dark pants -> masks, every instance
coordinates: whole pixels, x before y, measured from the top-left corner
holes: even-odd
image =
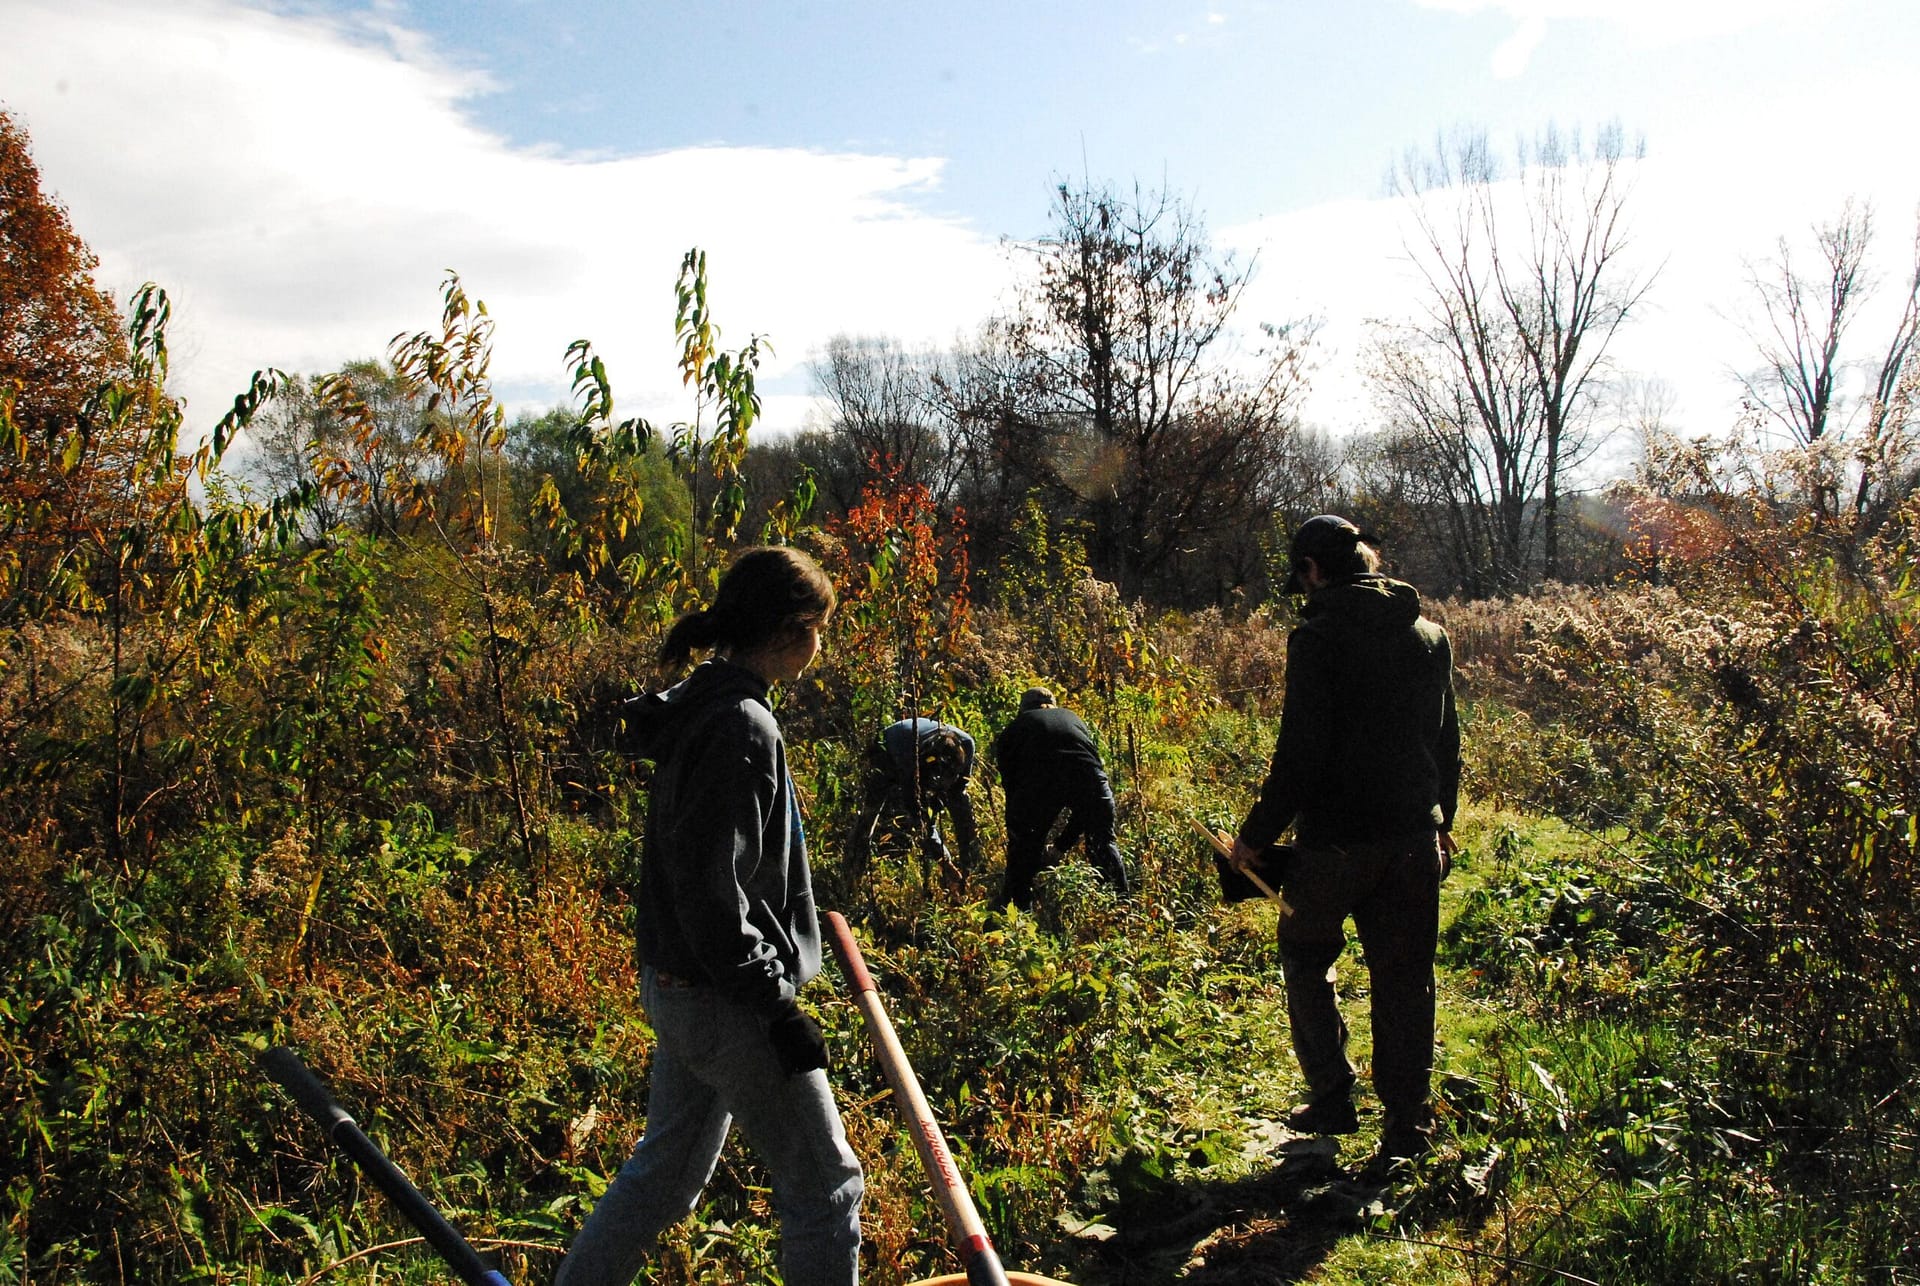
[[[1347,1095],[1357,1074],[1347,1055],[1348,1030],[1335,1002],[1334,965],[1345,945],[1345,921],[1350,915],[1359,934],[1370,979],[1373,1035],[1373,1082],[1391,1125],[1416,1126],[1428,1116],[1435,1022],[1434,961],[1442,864],[1436,836],[1429,832],[1394,841],[1352,843],[1341,849],[1300,849],[1288,874],[1277,932],[1294,1050],[1313,1099]]]
[[[1003,908],[1010,903],[1024,910],[1031,908],[1034,878],[1067,850],[1075,837],[1083,836],[1086,856],[1106,882],[1119,894],[1127,894],[1128,883],[1115,835],[1115,802],[1109,786],[1102,781],[1097,789],[1076,800],[1064,800],[1052,795],[1032,796],[1008,791],[1006,808],[1007,860],[1004,884],[994,906]],[[1050,830],[1063,810],[1070,810],[1059,849],[1049,852],[1046,842]]]

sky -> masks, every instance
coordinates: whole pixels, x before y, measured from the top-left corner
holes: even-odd
[[[1911,262],[1920,183],[1912,120],[1920,8],[1908,0],[1037,0],[651,3],[616,0],[0,0],[0,101],[29,131],[43,179],[100,260],[99,282],[122,300],[150,279],[173,298],[173,389],[187,398],[189,427],[208,428],[260,367],[312,374],[385,352],[394,335],[435,327],[448,269],[496,320],[495,390],[515,410],[542,410],[568,399],[567,344],[585,337],[607,360],[620,410],[671,423],[693,412],[674,371],[672,285],[687,248],[707,251],[713,311],[730,346],[760,334],[773,349],[759,375],[767,429],[801,428],[821,415],[809,364],[836,333],[892,336],[911,347],[950,345],[1012,302],[1022,243],[1045,234],[1054,187],[1087,181],[1171,192],[1201,217],[1214,249],[1253,271],[1237,317],[1245,331],[1310,315],[1321,321],[1307,422],[1338,435],[1376,422],[1362,373],[1373,323],[1411,317],[1420,305],[1404,207],[1386,184],[1395,162],[1459,128],[1485,128],[1495,143],[1618,121],[1647,144],[1629,201],[1629,270],[1653,283],[1614,348],[1616,384],[1659,380],[1673,428],[1723,434],[1740,414],[1736,370],[1753,366],[1751,270],[1853,201],[1875,209],[1882,311]],[[1865,351],[1892,320],[1869,310],[1853,334]]]

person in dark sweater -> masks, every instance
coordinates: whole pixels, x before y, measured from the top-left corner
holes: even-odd
[[[918,717],[889,724],[870,747],[863,808],[855,818],[848,846],[848,862],[856,877],[864,871],[870,858],[873,834],[884,817],[896,829],[904,825],[919,837],[926,862],[939,865],[955,885],[977,866],[977,827],[968,788],[975,757],[975,739],[962,729],[929,718]],[[939,814],[944,811],[949,816],[959,857],[957,866],[939,833]]]
[[[643,755],[655,760],[636,905],[644,1005],[655,1032],[645,1132],[575,1239],[556,1279],[557,1286],[627,1286],[639,1271],[658,1233],[694,1209],[734,1121],[769,1172],[780,1224],[782,1278],[793,1286],[843,1286],[857,1281],[864,1174],[847,1141],[826,1074],[828,1055],[821,1029],[797,1003],[797,992],[821,970],[821,944],[802,825],[779,728],[767,701],[772,684],[794,681],[819,652],[819,633],[834,605],[833,585],[809,557],[790,548],[766,547],[743,552],[723,576],[712,608],[680,618],[661,645],[663,662],[682,664],[697,647],[714,653],[675,687],[640,699],[634,722]]]
[[[1128,893],[1128,880],[1115,837],[1115,802],[1092,732],[1078,716],[1057,706],[1048,689],[1035,687],[1022,694],[1019,713],[997,736],[992,751],[1006,797],[1007,855],[1005,877],[995,908],[1011,905],[1030,909],[1035,877],[1083,836],[1087,857],[1110,886],[1121,895]],[[1051,855],[1047,847],[1048,833],[1063,811],[1068,813],[1067,825]]]
[[[1290,634],[1280,730],[1265,784],[1239,830],[1230,861],[1244,871],[1291,826],[1296,848],[1285,883],[1278,936],[1293,1044],[1310,1096],[1289,1119],[1303,1133],[1345,1134],[1357,1128],[1347,1030],[1334,998],[1333,966],[1345,945],[1345,921],[1351,916],[1363,946],[1371,984],[1374,1085],[1385,1112],[1380,1156],[1391,1161],[1425,1152],[1433,1129],[1430,1094],[1435,1019],[1434,974],[1439,886],[1447,868],[1460,774],[1460,739],[1453,692],[1450,642],[1443,628],[1422,616],[1417,590],[1378,574],[1379,556],[1360,529],[1341,516],[1321,515],[1305,522],[1293,537],[1288,591],[1307,594],[1302,623]]]

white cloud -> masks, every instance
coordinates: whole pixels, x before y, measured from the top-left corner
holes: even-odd
[[[1668,421],[1689,434],[1723,434],[1741,414],[1735,371],[1755,365],[1753,343],[1741,324],[1754,314],[1747,264],[1769,259],[1780,236],[1804,241],[1812,224],[1833,219],[1850,194],[1872,205],[1880,217],[1872,266],[1886,286],[1861,312],[1851,336],[1865,353],[1890,335],[1899,282],[1910,269],[1920,175],[1875,165],[1872,139],[1831,139],[1816,158],[1799,148],[1797,128],[1819,130],[1812,103],[1783,92],[1766,113],[1748,114],[1743,143],[1703,120],[1698,138],[1681,137],[1636,165],[1626,213],[1630,244],[1622,264],[1636,275],[1655,275],[1637,315],[1619,333],[1611,350],[1615,375],[1663,383],[1675,396]],[[1394,199],[1328,204],[1219,230],[1216,240],[1243,256],[1259,253],[1259,273],[1244,299],[1247,321],[1278,321],[1310,314],[1321,316],[1320,370],[1305,409],[1309,422],[1337,431],[1366,427],[1374,417],[1362,369],[1372,319],[1412,320],[1423,292],[1403,244],[1405,209]],[[1893,108],[1898,87],[1864,91],[1856,106],[1869,113]],[[1805,156],[1797,183],[1780,184],[1776,166],[1781,155]]]
[[[1546,36],[1548,22],[1542,17],[1535,15],[1523,19],[1517,29],[1496,48],[1492,56],[1492,70],[1497,78],[1511,79],[1523,74],[1533,54]]]
[[[1490,13],[1503,14],[1516,22],[1515,30],[1498,45],[1492,56],[1492,70],[1497,77],[1511,78],[1524,73],[1533,53],[1547,37],[1550,22],[1589,20],[1616,25],[1642,44],[1657,46],[1729,34],[1738,31],[1815,14],[1832,7],[1834,0],[1412,0],[1417,6],[1468,16]]]
[[[412,32],[273,14],[221,0],[130,6],[98,0],[11,0],[0,62],[6,104],[30,132],[45,184],[69,207],[76,228],[101,257],[101,281],[123,298],[145,278],[167,286],[175,302],[174,373],[195,427],[206,428],[256,367],[312,372],[383,351],[391,336],[436,324],[442,271],[453,267],[498,322],[494,379],[539,404],[565,396],[564,346],[585,336],[604,354],[627,407],[669,417],[687,411],[672,369],[672,286],[682,253],[696,243],[708,252],[712,303],[729,345],[763,333],[775,346],[762,378],[791,374],[835,330],[882,331],[911,340],[947,338],[957,319],[985,316],[1005,268],[996,244],[965,225],[920,213],[910,202],[940,184],[940,160],[767,149],[697,149],[606,159],[515,149],[475,126],[462,107],[485,82],[439,63]]]
[[[1367,393],[1359,370],[1372,319],[1402,316],[1408,299],[1397,233],[1398,207],[1389,200],[1335,202],[1220,229],[1215,240],[1246,263],[1256,255],[1255,274],[1240,303],[1240,319],[1247,324],[1279,324],[1311,316],[1319,319],[1315,375],[1304,412],[1309,424],[1335,431],[1362,426],[1370,418]]]
[[[798,367],[836,330],[891,334],[909,345],[945,342],[991,313],[1014,271],[991,238],[914,208],[942,179],[940,159],[717,147],[611,158],[512,148],[475,126],[465,109],[484,81],[438,62],[413,33],[272,14],[224,0],[113,4],[103,0],[0,0],[8,6],[0,87],[32,137],[44,177],[102,260],[103,282],[121,296],[151,277],[175,296],[174,370],[195,427],[207,427],[257,366],[313,373],[383,351],[393,334],[434,325],[442,270],[455,267],[499,322],[494,378],[513,398],[541,406],[565,397],[564,346],[589,337],[607,360],[625,408],[671,419],[687,410],[673,370],[671,285],[683,251],[696,243],[709,251],[713,303],[730,345],[761,332],[776,348],[764,370],[768,427],[798,427],[812,404]],[[1630,212],[1644,264],[1664,266],[1641,321],[1620,338],[1621,364],[1674,385],[1691,432],[1725,429],[1736,399],[1725,368],[1745,360],[1745,340],[1728,316],[1743,304],[1742,257],[1766,257],[1775,239],[1832,216],[1850,194],[1873,202],[1881,215],[1883,272],[1897,274],[1920,191],[1920,173],[1887,142],[1886,123],[1905,119],[1910,89],[1901,69],[1831,82],[1729,88],[1649,125],[1651,150]],[[1217,242],[1261,255],[1243,315],[1250,324],[1319,312],[1327,321],[1310,415],[1334,431],[1365,425],[1370,413],[1357,372],[1368,317],[1405,317],[1412,301],[1392,202],[1353,200],[1217,230]],[[1465,12],[1493,7],[1522,20],[1598,14],[1600,0],[1424,0]]]

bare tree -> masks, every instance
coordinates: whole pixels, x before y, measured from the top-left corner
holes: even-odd
[[[958,450],[935,382],[942,366],[938,354],[908,352],[896,338],[837,335],[811,366],[816,386],[832,405],[830,475],[826,481],[832,499],[841,509],[853,504],[871,475],[872,461],[885,461],[900,466],[906,479],[926,486],[937,505],[949,504],[959,476]]]
[[[1803,271],[1786,236],[1776,242],[1776,258],[1765,265],[1748,265],[1749,283],[1761,305],[1765,328],[1752,334],[1764,365],[1759,372],[1741,377],[1741,383],[1752,403],[1781,425],[1803,446],[1818,442],[1843,425],[1835,400],[1842,371],[1840,353],[1843,336],[1873,286],[1865,270],[1866,254],[1874,233],[1871,207],[1856,207],[1850,199],[1837,219],[1814,229],[1818,264],[1812,276]]]
[[[1867,517],[1908,467],[1913,450],[1903,381],[1920,327],[1920,235],[1916,240],[1901,307],[1883,351],[1876,357],[1855,357],[1845,337],[1880,286],[1869,264],[1875,230],[1873,208],[1848,200],[1834,220],[1812,228],[1814,264],[1808,269],[1787,237],[1778,239],[1773,260],[1749,267],[1749,282],[1760,306],[1760,320],[1749,330],[1762,364],[1757,371],[1740,377],[1749,401],[1804,447],[1850,437],[1865,417],[1850,463],[1859,471],[1853,487],[1853,516]],[[1831,454],[1812,487],[1812,503],[1820,516],[1838,516],[1843,457]],[[1865,377],[1861,392],[1848,392],[1849,373],[1858,369]]]
[[[1901,309],[1874,375],[1867,427],[1857,458],[1861,467],[1854,502],[1855,517],[1869,530],[1877,530],[1894,507],[1920,487],[1920,424],[1916,424],[1916,398],[1920,396],[1920,364],[1912,360],[1920,332],[1920,223],[1917,219]]]
[[[1407,199],[1413,227],[1406,249],[1426,283],[1426,316],[1412,329],[1418,345],[1446,356],[1427,366],[1440,385],[1407,400],[1419,366],[1402,361],[1384,361],[1388,400],[1413,413],[1396,427],[1430,432],[1445,422],[1481,435],[1506,540],[1512,541],[1518,510],[1539,505],[1540,576],[1560,574],[1561,499],[1569,478],[1599,444],[1596,413],[1612,340],[1637,307],[1653,279],[1625,263],[1630,240],[1624,217],[1631,190],[1631,163],[1645,153],[1643,145],[1630,146],[1618,124],[1600,129],[1591,144],[1551,127],[1520,147],[1515,178],[1506,182],[1484,131],[1468,131],[1440,141],[1429,156],[1409,155],[1393,173],[1394,190]]]
[[[1909,265],[1904,281],[1905,291],[1899,315],[1875,375],[1871,397],[1874,407],[1884,408],[1893,401],[1909,370],[1908,364],[1920,339],[1920,219],[1916,219],[1915,233],[1911,246]]]
[[[1677,391],[1671,383],[1661,376],[1630,376],[1617,384],[1615,390],[1615,417],[1618,424],[1632,432],[1639,455],[1645,457],[1651,439],[1673,433],[1673,417],[1679,400]]]
[[[1057,475],[1074,490],[1094,531],[1090,552],[1095,568],[1131,594],[1168,589],[1174,568],[1226,525],[1260,523],[1272,508],[1306,375],[1312,323],[1262,328],[1264,343],[1250,354],[1239,351],[1230,324],[1251,270],[1212,256],[1199,220],[1172,196],[1135,189],[1129,198],[1104,187],[1059,185],[1050,234],[1033,245],[1037,277],[1019,312],[1005,323],[1006,347],[1016,359],[1018,409],[1002,408],[1002,427],[1028,426],[1040,440],[1052,439]]]
[[[1460,592],[1476,597],[1524,589],[1529,582],[1543,511],[1536,502],[1548,464],[1539,401],[1528,363],[1503,313],[1485,311],[1461,294],[1421,325],[1389,332],[1375,341],[1370,376],[1389,427],[1370,447],[1353,455],[1369,493],[1401,495],[1429,541],[1443,545]]]

